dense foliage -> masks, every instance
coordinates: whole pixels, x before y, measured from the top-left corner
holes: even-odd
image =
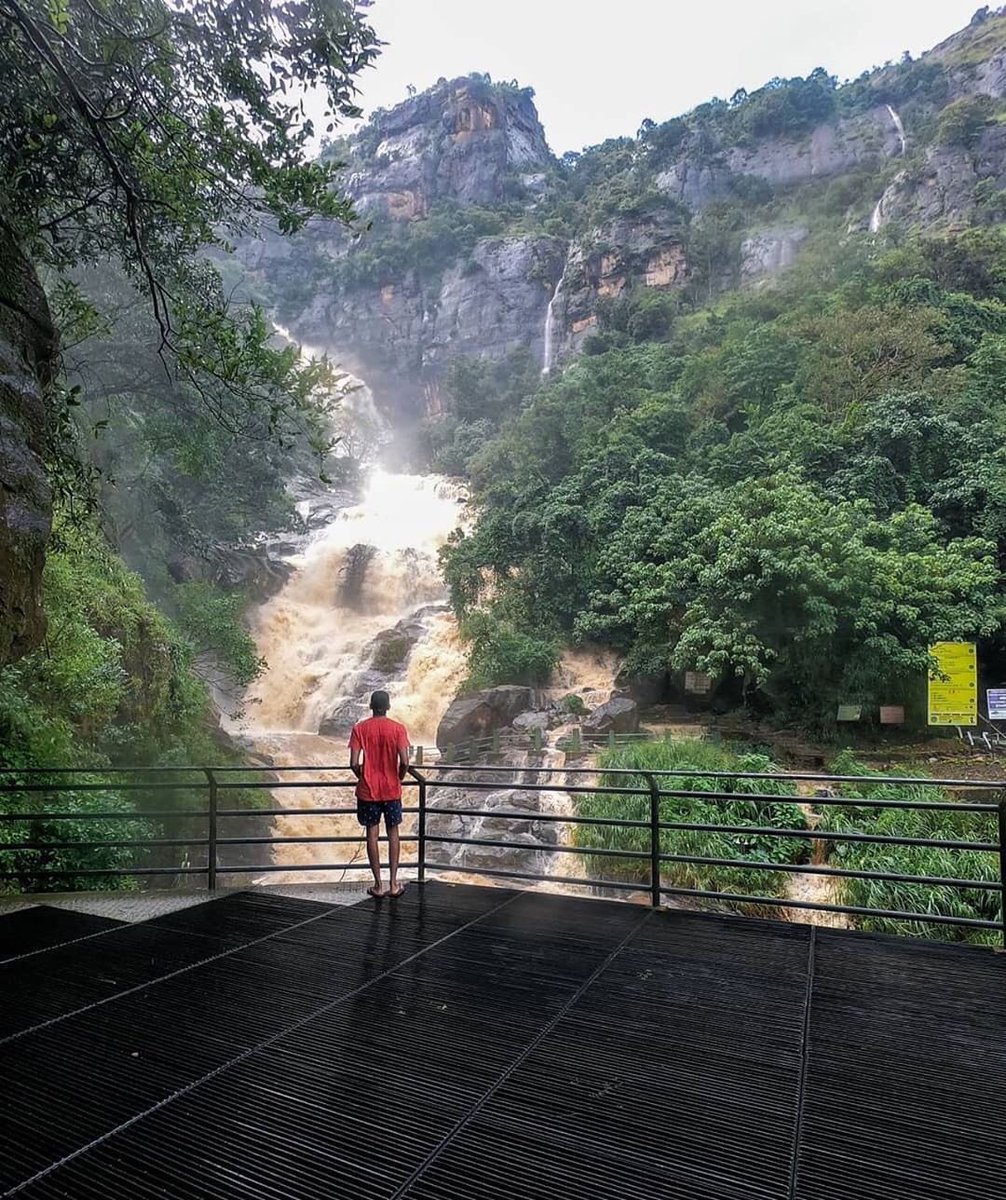
[[[919,697],[933,640],[979,638],[990,655],[1001,652],[1000,565],[1006,552],[1006,465],[1001,448],[1006,357],[1006,240],[999,232],[976,230],[953,237],[917,237],[892,250],[836,248],[770,292],[735,294],[712,309],[670,314],[658,341],[650,325],[638,335],[625,315],[649,298],[624,300],[620,324],[602,325],[597,351],[540,387],[469,462],[480,513],[474,532],[457,535],[444,560],[456,609],[475,631],[492,629],[492,613],[534,612],[536,637],[597,639],[618,648],[640,674],[695,668],[712,673],[723,693],[814,725],[827,725],[838,702],[913,704]]]

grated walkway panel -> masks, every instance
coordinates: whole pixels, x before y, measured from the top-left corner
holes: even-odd
[[[84,939],[123,926],[123,922],[101,916],[87,914],[45,905],[37,905],[0,916],[0,964],[56,946]]]
[[[155,948],[122,943],[126,973],[147,953],[160,970],[192,942],[213,941],[214,956],[115,995],[0,1044],[0,1194],[35,1199],[310,1200],[329,1195],[356,1200],[540,1200],[566,1195],[677,1200],[981,1200],[998,1193],[1005,1134],[991,1117],[1006,1101],[1006,959],[979,950],[815,930],[808,927],[536,894],[430,884],[394,901],[330,910],[259,893],[231,896],[142,926]],[[95,939],[114,946],[123,930]],[[60,964],[60,950],[35,956]],[[80,983],[68,966],[58,978]]]

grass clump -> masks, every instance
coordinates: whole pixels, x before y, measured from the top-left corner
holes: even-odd
[[[807,828],[805,815],[795,800],[744,801],[739,797],[770,793],[783,797],[796,796],[794,784],[730,778],[717,772],[775,772],[779,769],[766,755],[740,752],[695,739],[663,740],[620,747],[600,753],[601,785],[640,788],[641,796],[609,795],[599,792],[583,796],[578,809],[583,816],[650,821],[649,788],[643,771],[681,771],[686,774],[662,781],[662,788],[687,794],[660,799],[661,822],[712,824],[750,828],[751,832],[737,833],[663,829],[660,835],[660,853],[690,857],[740,860],[741,866],[728,866],[706,863],[665,862],[661,870],[664,884],[700,890],[780,897],[785,894],[787,872],[744,867],[743,863],[796,863],[805,860],[809,845],[804,839],[775,837],[755,831],[760,828]],[[649,861],[589,854],[592,848],[650,853],[650,828],[607,826],[577,826],[574,837],[593,876],[646,883],[649,878]],[[703,799],[703,793],[732,793],[738,800]],[[609,773],[619,768],[641,773],[628,777]],[[745,911],[760,912],[758,905],[746,905]],[[777,913],[776,906],[764,905],[764,911]]]
[[[852,878],[838,880],[838,900],[853,906],[1002,922],[1001,894],[996,890]],[[933,810],[882,809],[828,806],[823,827],[835,830],[910,838],[993,843],[999,842],[995,814]],[[998,883],[998,856],[991,852],[855,842],[834,845],[831,864],[851,869]],[[999,931],[873,916],[855,916],[856,928],[867,931],[983,945],[998,945],[1002,939]],[[842,784],[840,795],[898,802],[953,802],[953,795],[937,787],[923,784]],[[870,772],[847,753],[841,754],[831,769],[837,774],[865,776]]]

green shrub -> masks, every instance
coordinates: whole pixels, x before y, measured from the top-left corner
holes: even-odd
[[[933,810],[876,809],[863,807],[826,806],[824,828],[885,836],[994,843],[999,840],[995,815]],[[1001,922],[1001,896],[995,890],[858,879],[839,879],[840,902],[855,906]],[[835,844],[831,864],[850,869],[989,882],[998,882],[998,861],[995,853],[856,842]],[[1002,940],[998,931],[870,916],[855,916],[856,928],[868,931],[976,944],[997,944]],[[936,787],[919,784],[846,784],[839,794],[895,802],[946,802],[954,797]],[[832,768],[838,774],[867,774],[866,770],[847,753],[840,756]]]
[[[462,634],[471,644],[469,655],[469,675],[465,685],[468,691],[503,684],[541,685],[547,681],[559,658],[559,644],[553,639],[527,633],[506,619],[489,610],[478,609],[470,613],[461,623]]]
[[[694,739],[644,742],[603,752],[599,757],[601,785],[640,788],[640,797],[594,793],[581,798],[579,811],[582,816],[648,821],[650,813],[649,788],[643,775],[623,776],[603,773],[612,770],[696,772],[661,782],[661,787],[689,794],[660,799],[660,819],[666,822],[805,829],[807,820],[798,804],[787,800],[749,802],[702,800],[702,793],[795,795],[794,785],[732,778],[699,772],[773,772],[779,769],[764,755],[740,753]],[[774,837],[756,833],[725,833],[666,829],[661,831],[660,848],[663,854],[760,862],[796,863],[805,859],[809,844],[803,839]],[[789,873],[710,864],[673,862],[662,865],[664,883],[691,889],[783,897]],[[649,853],[650,835],[648,827],[576,826],[575,843],[583,849],[590,874],[643,882],[649,879],[649,861],[590,855],[587,847]],[[745,911],[758,912],[759,905],[744,905]],[[765,905],[763,909],[777,916],[777,907]]]

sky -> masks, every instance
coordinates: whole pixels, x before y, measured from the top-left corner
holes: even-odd
[[[661,122],[717,95],[727,99],[739,86],[752,90],[774,76],[804,75],[820,65],[843,80],[909,51],[915,56],[968,23],[980,0],[570,0],[374,0],[368,17],[386,46],[376,64],[360,80],[364,111],[399,103],[410,84],[421,90],[441,78],[488,71],[495,80],[516,80],[535,89],[536,103],[551,147],[557,154],[597,143],[610,136],[633,135],[645,117]]]

